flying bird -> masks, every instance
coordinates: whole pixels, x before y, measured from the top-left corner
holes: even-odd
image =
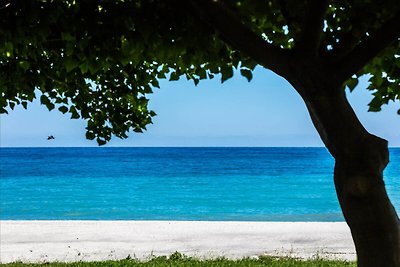
[[[47,140],[51,140],[56,138],[52,135],[51,135],[47,137]]]

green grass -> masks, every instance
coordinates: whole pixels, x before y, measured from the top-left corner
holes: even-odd
[[[62,263],[51,263],[31,264],[21,263],[19,262],[7,264],[0,264],[1,267],[80,267],[132,267],[168,267],[173,266],[182,267],[186,266],[191,267],[356,267],[356,262],[335,261],[331,261],[319,259],[311,260],[299,260],[291,258],[260,257],[259,259],[249,259],[231,260],[225,259],[201,260],[184,256],[179,253],[175,253],[168,257],[157,257],[145,262],[132,259],[126,259],[118,261],[88,262]]]

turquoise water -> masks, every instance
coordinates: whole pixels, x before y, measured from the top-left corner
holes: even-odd
[[[324,148],[0,148],[1,210],[0,219],[24,220],[47,219],[68,220],[72,219],[111,220],[227,220],[270,221],[342,221],[343,219],[336,197],[332,178],[333,160]],[[391,149],[391,162],[385,172],[385,180],[390,197],[397,210],[400,211],[400,149]]]

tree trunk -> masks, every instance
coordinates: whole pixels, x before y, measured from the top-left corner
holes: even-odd
[[[336,88],[329,90],[306,90],[301,88],[305,85],[297,84],[296,88],[305,102],[314,124],[327,148],[335,159],[334,181],[338,198],[346,221],[350,228],[355,245],[358,259],[358,267],[400,267],[400,222],[395,210],[387,195],[383,180],[383,171],[389,161],[389,155],[387,141],[368,133],[359,121],[347,100],[344,91]]]

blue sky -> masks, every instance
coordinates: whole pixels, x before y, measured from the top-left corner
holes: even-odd
[[[283,79],[265,69],[257,68],[250,83],[238,75],[221,85],[219,79],[203,81],[196,87],[192,83],[185,80],[175,82],[161,81],[161,89],[156,89],[151,98],[150,107],[157,112],[153,125],[148,125],[148,131],[142,134],[131,133],[128,139],[122,140],[115,138],[106,146],[323,146],[311,122],[303,102],[292,87]],[[7,115],[1,115],[0,137],[1,147],[16,146],[40,147],[55,146],[96,146],[96,142],[85,140],[85,122],[81,120],[73,120],[57,111],[50,112],[36,101],[25,110],[21,106]],[[372,97],[370,92],[366,90],[367,82],[364,78],[354,92],[349,94],[349,99],[361,121],[369,131],[388,140],[390,146],[400,146],[400,116],[396,114],[399,104],[395,103],[385,106],[381,112],[375,113],[367,112],[367,105]],[[56,140],[46,141],[47,135],[54,135]]]

